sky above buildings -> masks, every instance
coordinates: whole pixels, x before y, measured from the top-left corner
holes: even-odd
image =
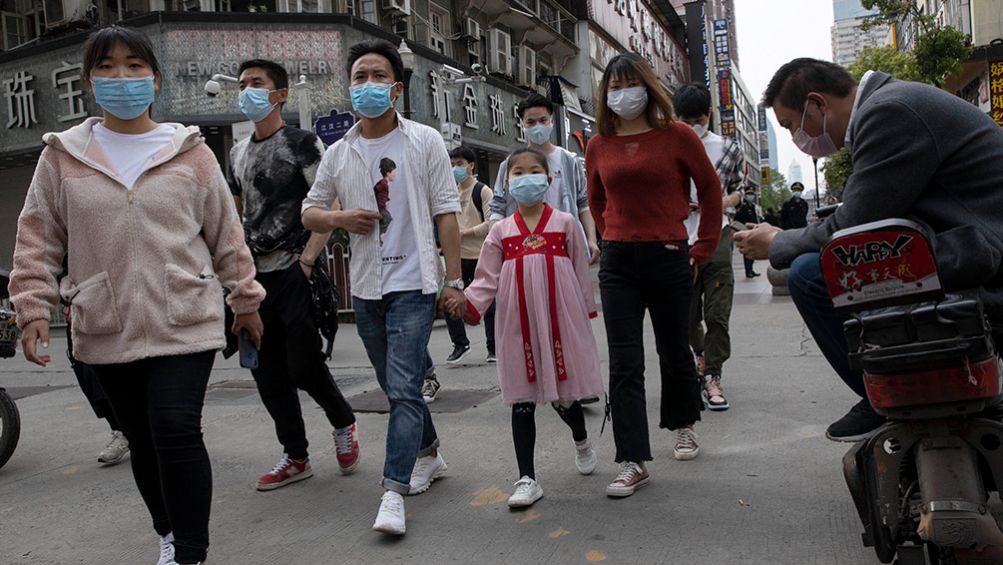
[[[774,72],[786,62],[799,57],[810,57],[832,61],[831,28],[833,21],[833,0],[735,0],[737,34],[740,51],[740,72],[753,97],[759,100]],[[789,131],[780,128],[772,111],[767,111],[768,116],[776,129],[777,135],[780,171],[786,175],[792,161],[797,160],[804,172],[806,189],[814,190],[813,166],[811,158],[800,152],[793,143]]]

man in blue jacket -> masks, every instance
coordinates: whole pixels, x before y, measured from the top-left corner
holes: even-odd
[[[896,80],[884,73],[868,71],[857,85],[843,67],[813,59],[796,59],[777,70],[764,95],[763,104],[774,109],[780,125],[790,131],[800,150],[814,157],[823,158],[843,147],[850,147],[854,170],[844,189],[843,204],[833,215],[800,229],[784,230],[763,224],[734,236],[740,250],[751,259],[769,259],[775,268],[790,268],[789,285],[792,298],[825,357],[848,386],[863,398],[848,414],[828,428],[827,437],[839,441],[857,441],[868,436],[884,422],[868,403],[861,373],[848,367],[848,346],[820,272],[819,252],[835,231],[887,218],[907,218],[921,223],[934,238],[941,281],[948,291],[986,286],[986,307],[992,318],[1003,318],[1003,218],[998,214],[1003,205],[1003,129],[972,104],[932,86]]]

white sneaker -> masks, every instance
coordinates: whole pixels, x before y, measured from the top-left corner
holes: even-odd
[[[586,439],[581,442],[575,442],[576,452],[575,464],[580,474],[585,475],[590,475],[595,471],[598,461],[597,455],[592,447],[589,439]]]
[[[169,533],[168,535],[160,538],[160,556],[158,561],[158,565],[168,565],[175,562],[174,560],[175,554],[175,550],[173,545],[174,537],[173,533]]]
[[[390,535],[404,535],[406,530],[405,523],[405,517],[404,500],[402,495],[393,491],[386,491],[383,496],[378,515],[372,529]]]
[[[434,456],[429,456],[418,458],[413,469],[410,481],[410,489],[408,493],[409,496],[417,495],[426,492],[434,481],[444,475],[447,470],[447,465],[439,452]]]
[[[121,431],[112,431],[109,442],[99,455],[98,462],[107,465],[114,465],[123,461],[125,457],[129,452],[129,442]]]
[[[680,428],[676,431],[677,438],[674,450],[674,455],[675,459],[682,461],[695,459],[699,453],[699,446],[697,442],[698,436],[691,426],[690,427]]]
[[[508,501],[509,508],[522,508],[530,506],[543,497],[543,491],[539,484],[533,479],[527,476],[523,476],[520,480],[515,483],[516,490]]]

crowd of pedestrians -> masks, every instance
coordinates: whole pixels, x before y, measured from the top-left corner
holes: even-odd
[[[651,447],[645,381],[644,318],[650,316],[661,384],[658,427],[672,431],[676,460],[698,458],[701,411],[729,409],[721,380],[731,351],[729,322],[735,285],[731,262],[736,243],[746,257],[745,276],[755,277],[752,260],[769,258],[775,266],[790,266],[793,298],[833,368],[863,397],[860,375],[852,370],[818,271],[817,251],[834,230],[919,206],[941,228],[978,209],[979,191],[950,185],[948,167],[976,169],[999,184],[1003,157],[919,168],[904,162],[896,131],[919,119],[930,133],[928,151],[909,163],[934,163],[953,119],[967,119],[995,143],[983,150],[1000,153],[999,133],[963,109],[937,116],[895,111],[917,99],[933,109],[954,101],[872,72],[858,86],[837,66],[800,58],[778,72],[764,99],[805,152],[820,157],[852,141],[855,164],[868,173],[851,176],[844,207],[826,222],[807,224],[807,206],[796,189],[775,220],[785,229],[759,223],[754,190],[741,186],[741,148],[709,130],[711,95],[703,85],[686,85],[671,97],[644,58],[630,53],[612,57],[600,81],[597,129],[582,158],[554,144],[554,105],[535,93],[516,109],[529,146],[515,149],[501,165],[492,189],[478,180],[477,156],[465,146],[448,152],[440,132],[397,114],[394,103],[404,94],[404,67],[396,46],[381,40],[352,45],[346,61],[347,88],[359,122],[327,149],[313,133],[285,125],[280,114],[289,94],[289,77],[281,65],[261,59],[241,63],[239,109],[254,125],[254,134],[231,149],[229,183],[196,128],[153,121],[150,111],[163,77],[150,40],[134,30],[113,26],[94,32],[84,48],[84,77],[104,116],[47,136],[19,221],[10,287],[28,361],[46,365],[51,312],[61,301],[68,310],[73,368],[97,416],[107,420],[113,437],[98,459],[110,465],[128,459],[159,540],[159,565],[204,563],[208,554],[212,472],[201,429],[203,403],[216,352],[228,344],[222,331],[225,307],[232,312],[230,331],[258,351],[250,370],[282,451],[273,469],[257,478],[257,490],[273,490],[313,476],[298,390],[306,391],[325,412],[341,473],[353,473],[361,457],[356,418],[325,363],[315,308],[330,232],[340,228],[350,233],[350,275],[356,327],[389,406],[381,498],[372,529],[394,536],[406,533],[405,497],[423,493],[448,470],[428,405],[441,391],[428,345],[437,310],[446,313],[453,350],[445,362],[456,364],[471,352],[465,325],[485,325],[486,362],[496,363],[503,402],[510,407],[517,479],[509,506],[528,507],[544,496],[535,468],[536,406],[549,403],[570,430],[576,471],[591,475],[599,464],[582,405],[607,396],[619,471],[605,489],[609,497],[628,497],[650,482]],[[865,399],[828,432],[835,439],[857,439],[882,422]],[[609,359],[608,386],[604,386],[591,319],[599,315],[591,268],[596,264]],[[947,253],[973,243],[997,247],[1003,236],[990,229],[991,236],[958,232],[941,240]],[[897,164],[913,183],[872,172]],[[891,208],[859,203],[872,193]],[[939,178],[938,193],[915,192]],[[972,201],[962,205],[952,190]]]

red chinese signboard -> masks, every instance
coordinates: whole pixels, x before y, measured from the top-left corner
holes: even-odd
[[[990,66],[989,87],[991,105],[990,114],[998,125],[1003,126],[1003,60],[991,62]]]

